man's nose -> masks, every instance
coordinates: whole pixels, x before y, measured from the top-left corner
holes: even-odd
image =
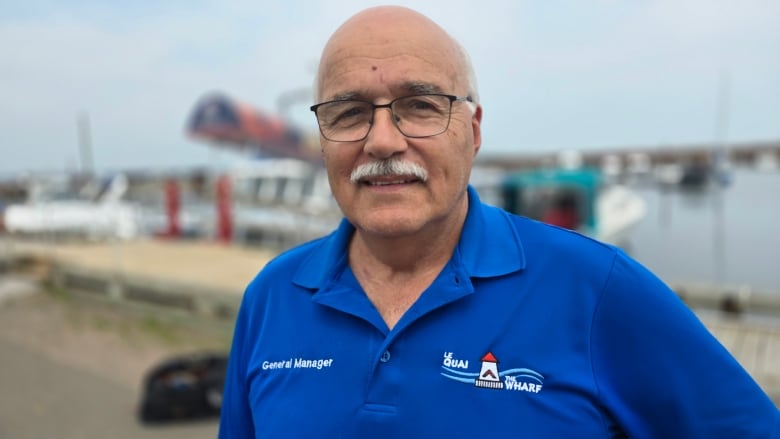
[[[374,111],[373,119],[364,147],[364,151],[370,155],[377,158],[388,158],[395,154],[405,151],[408,147],[406,138],[400,131],[393,120],[395,116],[390,108],[376,108]]]

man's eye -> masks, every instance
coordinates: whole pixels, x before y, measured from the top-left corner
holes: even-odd
[[[444,104],[437,101],[437,100],[426,97],[413,97],[404,102],[403,107],[403,111],[407,111],[411,113],[431,115],[439,114],[443,113],[445,108]]]
[[[327,109],[324,119],[329,126],[334,127],[348,127],[363,123],[368,116],[368,111],[366,103],[354,102],[341,102],[333,105]]]
[[[409,106],[414,109],[419,110],[427,110],[434,109],[434,106],[429,102],[422,100],[415,100],[411,102]]]
[[[340,117],[345,118],[358,116],[364,113],[364,108],[361,106],[355,106],[346,109],[342,111]]]

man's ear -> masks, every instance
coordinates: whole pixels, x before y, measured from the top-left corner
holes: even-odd
[[[482,141],[481,134],[482,109],[481,105],[477,104],[476,108],[472,117],[471,122],[473,132],[474,146],[474,155],[476,156],[481,146]]]

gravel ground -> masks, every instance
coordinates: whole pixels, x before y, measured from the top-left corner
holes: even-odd
[[[202,425],[151,429],[140,426],[135,418],[135,407],[140,398],[143,378],[148,369],[173,355],[203,351],[228,352],[233,321],[220,321],[193,316],[187,313],[141,305],[112,302],[88,296],[42,289],[30,290],[28,283],[21,294],[10,290],[6,281],[6,289],[0,288],[0,347],[4,371],[0,375],[0,419],[8,420],[0,430],[1,437],[39,437],[49,431],[59,431],[58,437],[107,437],[99,434],[87,435],[89,431],[98,432],[102,428],[115,428],[112,437],[213,437],[216,430],[216,420]],[[58,391],[80,380],[88,384],[80,391],[70,391],[67,397],[57,396]],[[30,413],[27,420],[18,411],[26,405],[43,413]],[[90,407],[88,416],[78,420],[76,407]],[[51,382],[59,377],[60,388],[53,388]],[[14,282],[13,287],[24,286],[23,282]],[[94,399],[105,394],[104,401]],[[7,431],[14,426],[20,430]]]
[[[0,338],[18,344],[62,363],[92,372],[131,389],[138,389],[146,369],[171,355],[207,350],[228,351],[233,322],[212,320],[192,315],[182,311],[166,310],[144,305],[112,302],[79,294],[41,290],[34,293],[12,297],[0,303]]]

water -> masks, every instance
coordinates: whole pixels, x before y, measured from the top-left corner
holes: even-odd
[[[634,188],[647,201],[648,213],[632,232],[627,251],[667,282],[692,282],[728,286],[748,285],[756,289],[780,295],[780,172],[763,172],[742,168],[734,169],[731,184],[723,189],[711,188],[697,190],[663,189],[648,186]]]

